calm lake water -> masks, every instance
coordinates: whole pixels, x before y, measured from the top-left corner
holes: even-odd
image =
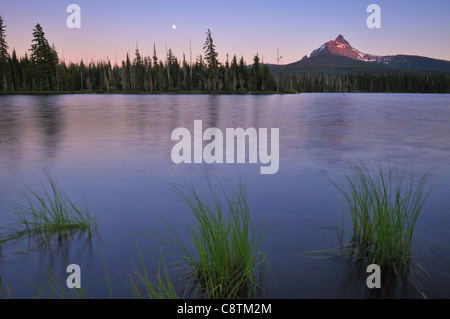
[[[201,189],[206,189],[206,178],[219,179],[227,189],[235,185],[240,176],[246,181],[249,200],[255,219],[265,219],[270,226],[263,239],[263,248],[268,254],[266,286],[262,297],[275,298],[422,298],[416,286],[420,287],[428,298],[450,298],[450,95],[366,94],[303,94],[283,96],[113,95],[0,96],[0,227],[11,222],[9,209],[14,202],[21,201],[20,195],[26,185],[36,190],[46,186],[45,172],[49,173],[71,198],[77,201],[79,193],[84,193],[91,212],[98,220],[98,233],[91,238],[81,233],[45,247],[34,246],[34,241],[21,240],[4,244],[0,249],[0,277],[13,298],[31,298],[38,289],[30,283],[41,285],[51,268],[65,287],[65,265],[74,263],[80,265],[82,272],[82,286],[96,298],[109,297],[107,286],[103,278],[110,276],[114,298],[129,298],[130,294],[126,278],[133,268],[131,262],[141,249],[149,267],[158,255],[160,248],[151,248],[161,240],[147,231],[165,231],[162,217],[183,236],[186,223],[193,218],[171,189],[171,183],[189,182]],[[339,181],[348,171],[348,164],[363,161],[372,169],[376,159],[393,164],[402,169],[413,169],[418,177],[431,169],[436,169],[428,184],[434,188],[418,220],[413,255],[418,264],[426,271],[399,283],[388,283],[375,293],[365,286],[366,272],[344,259],[315,259],[302,253],[338,247],[335,229],[326,227],[336,225],[345,206],[340,195],[327,178]],[[203,120],[203,128],[216,127],[225,132],[226,128],[279,128],[279,173],[272,175],[260,175],[261,164],[173,164],[170,151],[176,142],[170,140],[173,129],[184,127],[193,132],[194,120]],[[161,247],[169,263],[178,259],[179,251],[167,244]]]

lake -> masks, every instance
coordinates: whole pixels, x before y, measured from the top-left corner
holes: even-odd
[[[139,249],[150,268],[161,249],[168,262],[176,261],[180,252],[169,243],[157,248],[162,239],[150,231],[166,231],[163,219],[182,236],[186,236],[186,225],[193,217],[173,191],[172,185],[191,183],[200,190],[206,190],[208,179],[219,180],[226,189],[231,189],[241,177],[245,182],[252,214],[256,220],[264,219],[269,227],[263,238],[263,249],[268,254],[263,298],[421,298],[423,293],[429,298],[450,298],[450,95],[394,94],[302,94],[257,96],[221,95],[96,95],[0,96],[0,226],[6,227],[11,221],[11,204],[23,201],[21,194],[27,186],[35,190],[47,186],[46,172],[75,202],[83,192],[91,213],[97,218],[98,230],[92,237],[78,233],[41,247],[30,239],[10,241],[0,247],[0,274],[3,285],[13,298],[32,298],[51,269],[65,283],[67,263],[81,266],[83,287],[95,298],[109,297],[108,277],[114,298],[130,298],[126,277],[133,268],[132,260],[139,263]],[[376,160],[409,170],[420,176],[432,169],[436,169],[428,182],[433,188],[418,219],[413,246],[413,258],[425,272],[373,292],[364,285],[368,274],[344,258],[321,259],[304,253],[338,247],[335,227],[345,207],[342,196],[329,180],[340,180],[349,172],[348,165],[363,162],[372,170]],[[170,154],[177,141],[170,140],[173,130],[183,127],[193,132],[195,120],[202,120],[203,129],[217,127],[223,132],[228,128],[279,128],[279,170],[274,174],[260,174],[261,163],[229,164],[174,164]]]

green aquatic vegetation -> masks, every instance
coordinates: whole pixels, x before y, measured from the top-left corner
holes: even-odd
[[[96,227],[96,219],[90,215],[85,198],[82,196],[82,207],[78,206],[61,190],[53,179],[48,175],[46,175],[50,188],[49,190],[45,189],[39,192],[27,187],[23,195],[23,202],[14,204],[12,209],[15,220],[6,230],[5,234],[0,238],[0,242],[4,242],[26,236],[32,237],[38,239],[41,243],[53,236],[63,237],[68,235],[74,231],[86,231],[90,234]]]
[[[426,190],[426,183],[431,173],[431,170],[416,182],[413,172],[407,174],[390,165],[384,168],[378,161],[376,171],[372,172],[364,165],[350,165],[351,173],[346,175],[343,183],[332,182],[342,195],[346,202],[348,212],[351,218],[351,236],[349,251],[357,251],[359,257],[366,258],[371,262],[382,266],[391,265],[395,268],[409,265],[412,254],[412,241],[417,221],[424,204],[430,194],[431,190]]]
[[[258,266],[261,271],[265,257],[262,251],[262,236],[264,232],[264,223],[254,223],[251,215],[244,183],[240,181],[238,189],[231,194],[227,193],[222,185],[214,186],[208,181],[209,186],[207,195],[203,196],[197,191],[193,185],[174,186],[174,190],[184,204],[189,208],[194,218],[188,225],[189,243],[185,243],[170,225],[166,223],[169,233],[163,236],[183,251],[185,255],[185,260],[191,268],[189,274],[198,285],[198,290],[205,298],[246,298],[254,296],[258,287]]]
[[[135,269],[132,274],[128,275],[128,282],[132,296],[136,299],[178,299],[180,298],[177,293],[164,257],[161,252],[157,263],[153,258],[154,273],[152,273],[146,264],[141,250],[139,250],[139,257],[142,270],[135,264]]]

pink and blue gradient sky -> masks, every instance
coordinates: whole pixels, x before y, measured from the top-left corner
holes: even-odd
[[[142,55],[152,55],[154,42],[160,59],[164,59],[166,43],[180,59],[184,52],[189,60],[189,42],[191,38],[193,56],[202,55],[206,29],[211,29],[220,61],[224,61],[226,54],[242,55],[249,64],[256,53],[267,63],[276,63],[278,47],[284,64],[297,61],[329,40],[333,40],[341,33],[353,47],[363,52],[380,55],[407,54],[450,60],[450,0],[421,1],[413,0],[283,0],[277,1],[257,0],[197,1],[173,0],[169,1],[59,0],[43,0],[39,1],[23,0],[0,0],[0,13],[6,26],[7,41],[11,52],[14,47],[18,55],[22,56],[30,49],[33,27],[40,22],[50,43],[54,43],[59,54],[66,61],[78,62],[81,58],[95,61],[108,58],[114,63],[117,55],[118,62],[124,59],[128,50],[133,54],[137,43]],[[366,8],[371,2],[381,6],[382,29],[369,29],[366,24],[367,17]],[[66,9],[71,2],[81,6],[81,29],[69,29],[66,25],[67,14]],[[171,29],[175,23],[176,30]]]

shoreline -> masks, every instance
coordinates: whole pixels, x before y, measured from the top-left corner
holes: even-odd
[[[38,92],[28,91],[22,92],[0,92],[0,96],[39,96],[62,95],[216,95],[239,96],[251,95],[252,96],[281,95],[319,94],[394,94],[424,94],[441,95],[450,94],[450,92],[391,92],[393,91],[385,92],[367,92],[363,91],[347,92],[299,92],[295,91],[289,92],[271,92],[273,91],[265,92],[206,92],[200,91],[160,92],[123,91],[125,92],[117,91],[113,92],[95,91],[40,91]]]
[[[131,91],[116,91],[112,92],[98,91],[19,91],[15,92],[0,92],[0,96],[28,95],[104,95],[170,95],[289,95],[300,94],[300,92],[293,91],[291,92],[277,92],[273,91],[261,92],[228,92],[224,91],[220,92],[192,91],[181,91],[173,92],[169,91],[159,92]]]

